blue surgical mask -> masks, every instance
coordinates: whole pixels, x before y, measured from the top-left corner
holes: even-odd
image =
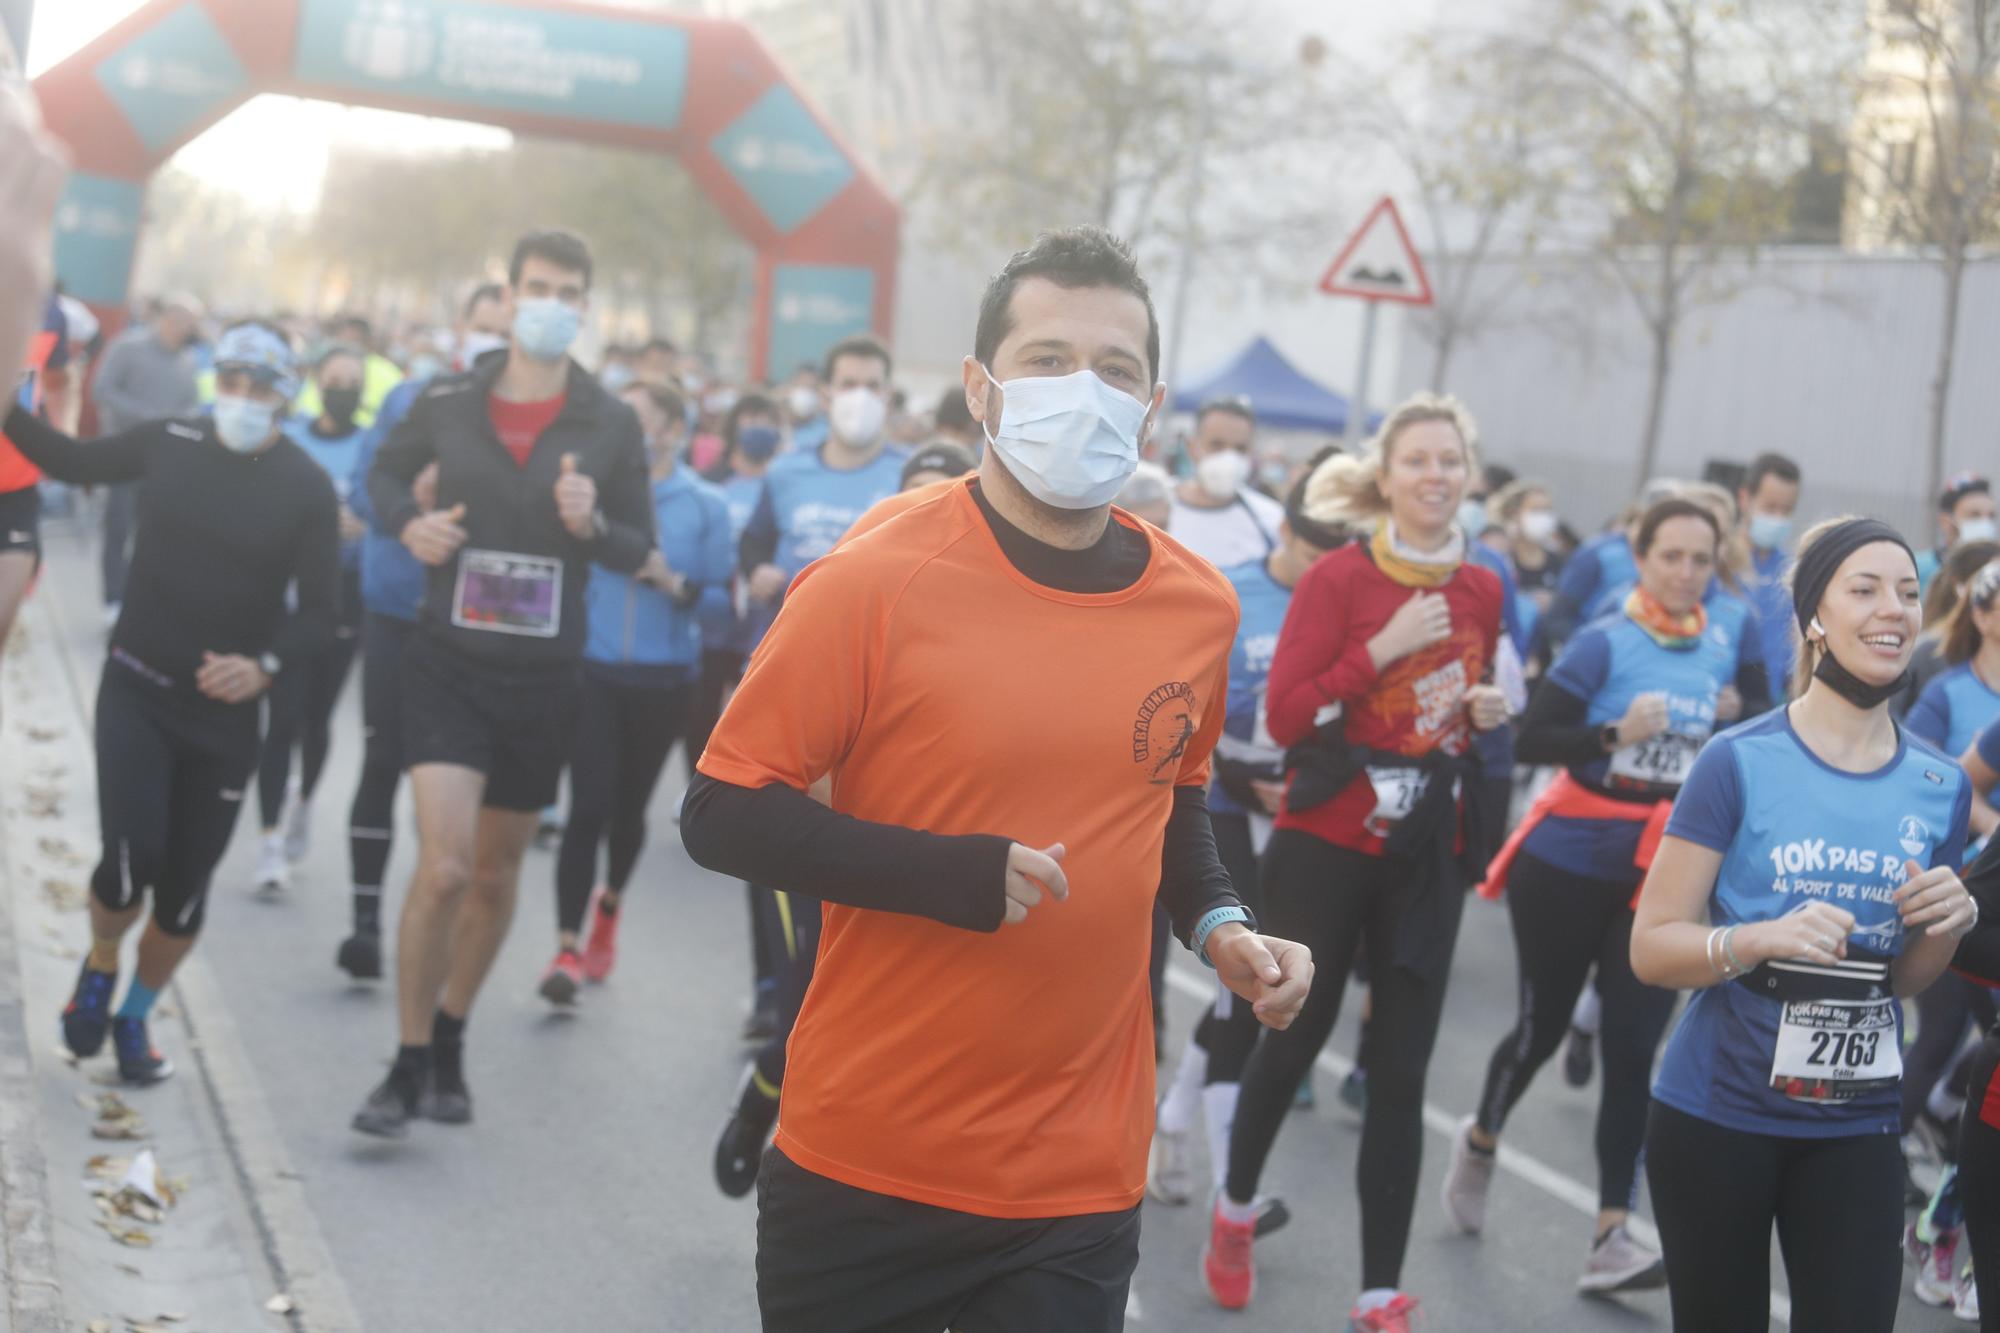
[[[1992,541],[2000,536],[2000,523],[1990,517],[1978,517],[1965,520],[1959,524],[1959,544],[1980,541]]]
[[[767,426],[749,426],[741,429],[737,437],[737,450],[747,460],[753,463],[764,463],[774,456],[780,444],[780,434],[775,428]]]
[[[579,334],[581,326],[581,312],[575,307],[556,298],[523,298],[518,302],[512,328],[514,341],[526,355],[537,360],[554,361],[563,356]]]
[[[1110,503],[1137,468],[1141,429],[1148,404],[1110,386],[1088,368],[1066,376],[1016,378],[1000,384],[987,371],[987,377],[1005,396],[997,435],[981,424],[987,440],[1016,480],[1037,499],[1058,509],[1087,510]]]
[[[1468,539],[1477,539],[1487,528],[1487,518],[1484,500],[1468,496],[1461,503],[1457,512],[1457,521]]]
[[[272,438],[280,405],[233,395],[218,395],[213,406],[213,416],[218,436],[223,444],[233,452],[245,454],[255,451]]]
[[[1760,550],[1780,550],[1787,544],[1794,524],[1789,516],[1760,513],[1753,513],[1749,519],[1748,532],[1752,546]]]

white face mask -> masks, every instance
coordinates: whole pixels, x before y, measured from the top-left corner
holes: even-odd
[[[1212,498],[1221,501],[1234,499],[1248,480],[1252,468],[1246,455],[1233,449],[1222,449],[1203,458],[1196,466],[1196,478],[1202,490]]]
[[[792,389],[787,397],[791,415],[795,420],[802,421],[808,420],[818,415],[820,404],[818,392],[809,386],[800,386]]]
[[[1992,541],[2000,534],[2000,521],[1990,517],[1974,517],[1966,520],[1959,525],[1959,542]]]
[[[1555,535],[1559,524],[1558,518],[1554,511],[1546,510],[1525,511],[1520,518],[1520,526],[1522,534],[1528,541],[1539,544],[1546,542]]]
[[[855,386],[834,396],[829,409],[829,422],[834,433],[846,444],[858,447],[872,445],[880,436],[886,420],[887,405],[882,396],[869,388]]]
[[[234,395],[218,395],[214,403],[213,414],[218,436],[225,447],[239,454],[254,452],[273,436],[279,406]]]
[[[987,379],[1005,395],[998,435],[982,427],[987,439],[1017,481],[1037,499],[1056,508],[1087,510],[1110,503],[1137,468],[1140,433],[1149,405],[1106,384],[1095,372],[1087,369],[1066,376],[1017,378],[1001,384],[986,371]]]

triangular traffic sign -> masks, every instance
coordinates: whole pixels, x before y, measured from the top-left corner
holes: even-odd
[[[1391,197],[1383,196],[1346,243],[1317,286],[1324,294],[1378,301],[1394,301],[1420,306],[1432,304],[1433,294],[1426,273]]]

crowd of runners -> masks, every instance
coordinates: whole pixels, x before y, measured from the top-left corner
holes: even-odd
[[[102,854],[91,881],[89,950],[59,1024],[67,1048],[143,1086],[171,1075],[148,1014],[199,934],[216,869],[254,789],[261,837],[253,890],[282,895],[317,826],[330,746],[363,748],[347,821],[354,921],[327,964],[396,990],[395,1059],[373,1089],[357,1070],[352,1129],[381,1137],[475,1119],[464,1054],[476,1000],[512,923],[529,846],[556,838],[549,1004],[587,1004],[616,968],[622,914],[642,910],[651,800],[677,744],[689,765],[678,835],[693,860],[745,885],[745,1066],[712,1152],[720,1190],[758,1196],[757,1292],[766,1330],[1109,1330],[1123,1327],[1143,1200],[1209,1210],[1204,1282],[1225,1309],[1254,1302],[1257,1246],[1297,1210],[1346,1208],[1332,1179],[1297,1180],[1289,1203],[1260,1192],[1266,1161],[1352,991],[1364,1023],[1344,1102],[1359,1114],[1357,1331],[1408,1330],[1425,1277],[1405,1270],[1423,1150],[1425,1089],[1467,894],[1505,900],[1519,962],[1518,1012],[1496,1018],[1482,1093],[1450,1144],[1441,1215],[1475,1236],[1509,1203],[1494,1171],[1511,1114],[1552,1056],[1572,1085],[1598,1080],[1598,1215],[1576,1244],[1583,1293],[1660,1289],[1684,1333],[1765,1329],[1775,1229],[1798,1329],[1889,1330],[1903,1286],[1976,1322],[1980,1279],[2000,1283],[2000,1037],[1988,1036],[2000,974],[2000,862],[1979,853],[2000,817],[2000,531],[1985,478],[1953,477],[1922,541],[1866,517],[1794,527],[1807,475],[1782,452],[1745,457],[1724,481],[1656,478],[1598,533],[1573,530],[1560,488],[1488,460],[1466,404],[1421,394],[1387,412],[1363,448],[1292,452],[1260,433],[1255,401],[1221,398],[1170,422],[1152,296],[1128,248],[1094,226],[1046,231],[990,281],[957,383],[927,412],[899,388],[891,350],[861,330],[772,383],[732,383],[665,339],[573,356],[591,314],[592,254],[570,230],[527,233],[489,281],[473,269],[450,331],[211,315],[196,295],[164,295],[110,340],[52,290],[47,237],[64,168],[23,105],[0,108],[0,358],[27,367],[0,442],[0,641],[35,581],[40,497],[103,493],[107,647],[95,705]],[[1166,1050],[1161,979],[1175,948],[1213,969],[1215,999],[1193,1033]],[[417,856],[407,885],[384,883],[406,775]],[[363,735],[339,736],[335,708],[358,658]],[[1630,1224],[1647,1183],[1660,1251]]]

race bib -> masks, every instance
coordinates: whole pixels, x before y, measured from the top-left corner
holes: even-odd
[[[1892,999],[1865,1001],[1791,1001],[1784,1003],[1772,1069],[1771,1088],[1788,1098],[1811,1103],[1840,1102],[1897,1085],[1903,1070]]]
[[[560,625],[563,561],[559,558],[472,549],[462,550],[453,600],[452,623],[461,628],[542,638],[556,638]]]
[[[1667,731],[1634,746],[1622,747],[1609,757],[1608,772],[1610,777],[1649,785],[1678,787],[1684,783],[1703,745],[1702,738]]]
[[[1426,789],[1428,778],[1421,770],[1413,767],[1371,767],[1365,770],[1376,795],[1376,806],[1366,822],[1366,829],[1374,836],[1386,837],[1390,828],[1411,813]]]

